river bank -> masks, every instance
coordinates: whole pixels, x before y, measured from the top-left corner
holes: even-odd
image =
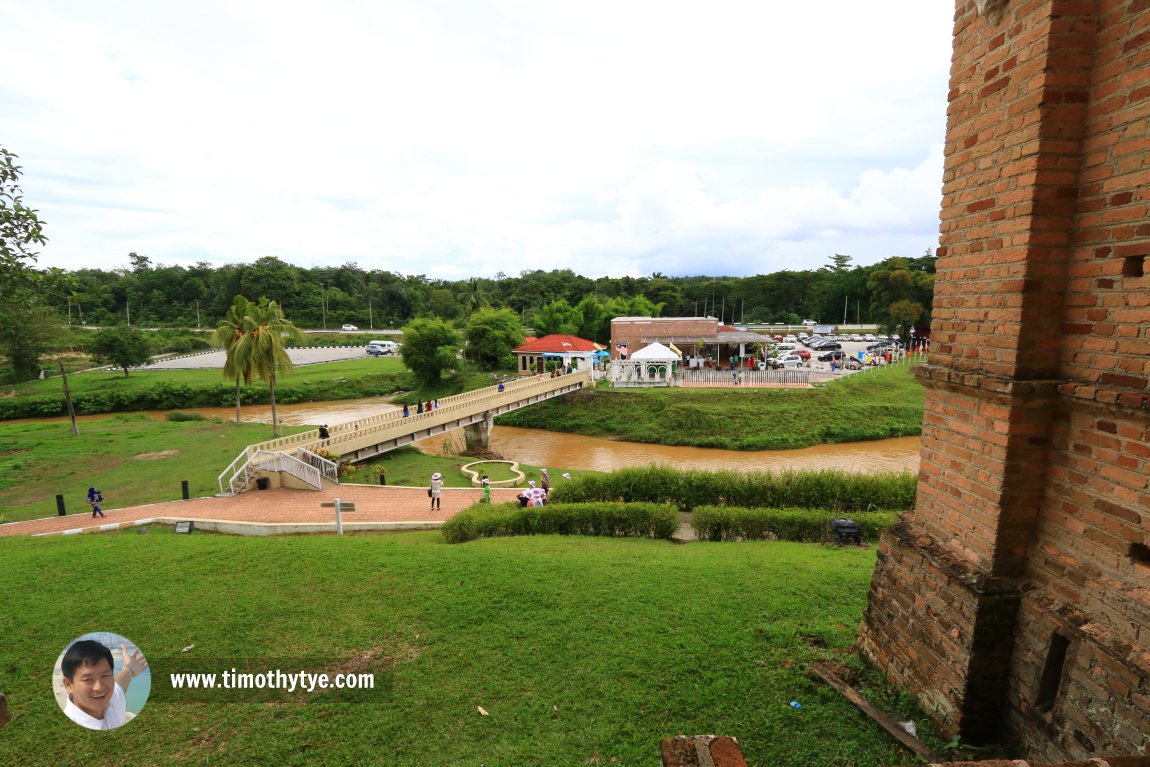
[[[921,435],[924,395],[909,366],[899,364],[844,377],[824,385],[805,389],[695,389],[673,388],[633,389],[593,389],[549,400],[497,417],[496,424],[655,444],[748,451],[797,449],[826,444],[854,442]]]

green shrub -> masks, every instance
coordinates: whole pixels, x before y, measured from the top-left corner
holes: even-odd
[[[441,531],[447,543],[459,543],[486,537],[547,534],[670,539],[679,527],[678,513],[671,505],[608,503],[566,504],[552,503],[542,507],[520,507],[516,504],[488,505],[477,504],[456,515],[445,524]]]
[[[695,509],[692,515],[692,524],[698,539],[711,541],[770,540],[776,539],[799,542],[818,542],[830,539],[829,519],[842,516],[842,512],[814,509],[774,508],[746,508],[726,506],[705,506]],[[851,514],[849,518],[858,525],[865,541],[877,541],[881,532],[895,521],[898,513],[872,511]]]
[[[167,421],[174,422],[201,421],[207,420],[207,417],[202,413],[174,410],[166,413],[165,417]]]
[[[684,470],[659,465],[622,469],[610,473],[584,475],[553,489],[552,500],[560,503],[621,502],[670,503],[686,511],[706,505],[778,508],[832,508],[843,506],[865,509],[898,511],[914,508],[917,477],[909,472],[892,472],[869,474],[836,470],[769,472],[707,471]]]

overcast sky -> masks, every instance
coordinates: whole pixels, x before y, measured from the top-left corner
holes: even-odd
[[[127,0],[0,0],[0,144],[21,156],[25,201],[40,211],[50,242],[41,252],[39,266],[117,268],[133,250],[163,264],[239,263],[272,254],[300,266],[343,264],[451,279],[565,267],[586,275],[744,275],[822,266],[837,251],[863,266],[893,255],[916,256],[937,244],[953,3],[949,0],[799,0],[577,0],[337,0],[308,4],[263,0],[207,0],[179,3]]]

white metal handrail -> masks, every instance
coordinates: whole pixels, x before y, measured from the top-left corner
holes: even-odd
[[[320,472],[321,476],[334,482],[338,483],[339,465],[305,448],[301,447],[296,450],[294,455],[298,459],[314,467]]]
[[[293,456],[277,451],[257,450],[235,473],[228,482],[228,489],[231,495],[237,495],[249,482],[258,471],[268,471],[285,472],[318,489],[322,489],[322,473],[320,469]]]

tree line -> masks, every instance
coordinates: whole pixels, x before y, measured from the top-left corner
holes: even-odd
[[[569,269],[535,270],[454,281],[345,264],[334,267],[300,267],[268,255],[252,263],[167,265],[132,251],[120,269],[36,269],[36,248],[47,241],[35,210],[24,205],[18,185],[20,168],[14,164],[15,156],[0,147],[0,353],[6,360],[0,375],[13,382],[38,375],[43,354],[61,346],[61,327],[86,325],[216,329],[230,314],[237,296],[274,302],[282,316],[300,328],[337,330],[345,323],[364,329],[405,327],[417,320],[437,320],[466,337],[479,361],[496,356],[482,344],[483,322],[511,323],[539,334],[569,333],[602,343],[609,341],[611,319],[618,316],[713,316],[728,324],[798,323],[807,318],[823,324],[871,323],[905,336],[913,326],[929,326],[936,257],[928,250],[920,257],[892,258],[871,266],[853,266],[849,255],[835,254],[821,268],[741,277],[669,276],[657,272],[647,277],[586,277]]]

